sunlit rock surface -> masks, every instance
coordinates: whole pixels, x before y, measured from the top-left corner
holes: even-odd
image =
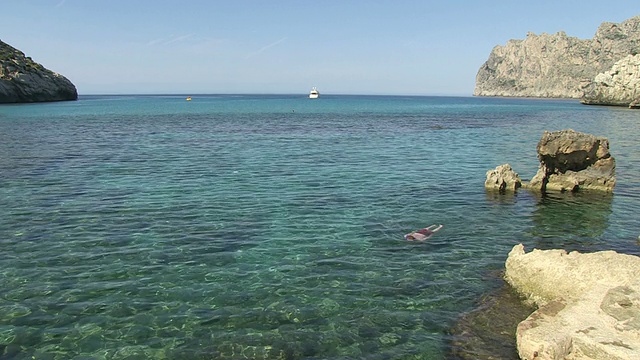
[[[624,106],[632,108],[638,108],[640,103],[640,55],[629,55],[615,63],[611,69],[597,75],[594,80],[585,85],[583,90],[584,94],[581,99],[582,103],[590,105],[603,105]]]
[[[493,170],[487,171],[486,175],[485,188],[494,190],[503,191],[514,191],[522,186],[522,182],[519,176],[512,168],[509,164],[505,164],[497,167]]]
[[[539,35],[530,32],[524,40],[516,39],[510,40],[503,46],[496,46],[491,52],[488,59],[480,68],[477,74],[474,95],[482,96],[531,97],[558,98],[582,98],[584,86],[599,74],[610,70],[614,63],[629,55],[640,54],[640,16],[636,16],[621,23],[603,22],[592,39],[581,39],[569,36],[563,31],[553,34],[543,33]]]
[[[515,246],[509,254],[506,264],[505,280],[523,296],[539,308],[519,324],[516,333],[517,348],[520,358],[528,360],[565,359],[571,360],[582,359],[640,359],[640,353],[640,261],[640,257],[608,251],[585,254],[560,250],[534,250],[527,254],[521,243]]]

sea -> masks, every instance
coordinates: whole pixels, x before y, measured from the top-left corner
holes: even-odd
[[[190,95],[158,95],[80,96],[78,101],[0,106],[0,359],[516,359],[513,318],[507,330],[499,328],[508,309],[484,317],[480,331],[460,327],[473,314],[481,314],[486,299],[512,296],[502,278],[508,251],[521,242],[529,252],[535,248],[587,252],[610,250],[640,256],[640,112],[624,108],[584,106],[576,100],[555,100],[461,97],[324,95],[312,101],[305,95]],[[608,138],[616,166],[617,183],[613,193],[537,193],[524,190],[503,194],[485,191],[486,172],[508,162],[526,181],[535,175],[539,165],[536,146],[544,132],[570,129]],[[408,242],[402,235],[436,223],[444,227],[426,242]],[[507,333],[507,340],[476,343],[468,334],[486,332]]]

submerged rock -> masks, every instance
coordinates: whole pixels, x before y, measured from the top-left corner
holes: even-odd
[[[506,262],[505,281],[539,308],[519,324],[516,333],[517,348],[520,358],[529,360],[562,359],[638,359],[640,352],[640,280],[637,276],[640,272],[640,257],[622,254],[611,251],[605,251],[587,254],[575,252],[568,253],[563,250],[534,250],[526,254],[523,245],[519,244],[512,249]]]
[[[463,315],[451,330],[450,351],[448,358],[466,360],[517,359],[518,357],[514,336],[518,323],[534,311],[535,307],[522,302],[520,297],[509,285],[505,284],[497,291],[482,297],[479,301],[478,307],[472,311]]]
[[[30,57],[26,57],[24,53],[1,41],[0,42],[0,103],[46,102],[53,101],[76,100],[78,96],[76,88],[68,79],[61,75],[45,68],[41,65],[33,61]]]
[[[544,191],[550,190],[563,191],[593,190],[612,191],[616,183],[615,174],[615,160],[609,152],[609,143],[606,138],[578,132],[570,129],[554,132],[545,131],[537,146],[538,157],[540,161],[540,166],[537,173],[527,186],[532,189]]]

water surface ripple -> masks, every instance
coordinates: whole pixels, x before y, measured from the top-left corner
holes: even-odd
[[[624,109],[588,107],[569,101],[466,98],[325,96],[315,101],[296,96],[194,96],[190,103],[180,96],[84,96],[78,102],[3,106],[0,114],[0,358],[15,359],[437,359],[451,357],[451,329],[461,315],[476,307],[478,298],[501,287],[499,275],[509,250],[520,241],[528,247],[592,251],[607,249],[639,255],[637,214],[640,210],[640,157],[637,146],[640,113]],[[536,195],[524,191],[510,196],[484,193],[485,171],[508,162],[526,179],[537,171],[535,147],[543,131],[569,128],[608,137],[617,162],[618,184],[613,195]],[[445,224],[444,229],[425,244],[404,242],[403,233],[435,223]]]

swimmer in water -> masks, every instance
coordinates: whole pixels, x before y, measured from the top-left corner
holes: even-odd
[[[404,238],[409,241],[423,241],[428,239],[432,236],[444,226],[442,225],[435,225],[435,224],[428,227],[412,232],[408,234],[404,235]]]

